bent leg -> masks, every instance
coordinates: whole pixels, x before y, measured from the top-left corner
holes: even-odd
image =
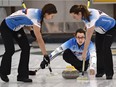
[[[78,59],[73,53],[70,49],[66,49],[63,54],[63,59],[68,63],[69,63],[77,69],[77,70],[82,71],[82,64],[83,62]],[[85,63],[85,72],[87,70],[89,63],[87,60]]]

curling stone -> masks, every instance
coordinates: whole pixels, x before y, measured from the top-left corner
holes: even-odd
[[[68,79],[77,79],[75,78],[79,77],[79,71],[77,70],[72,66],[68,66],[67,65],[66,70],[63,70],[62,75],[63,78]]]

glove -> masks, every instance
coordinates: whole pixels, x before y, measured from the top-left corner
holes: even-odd
[[[40,65],[41,69],[45,69],[46,65],[47,67],[49,63],[50,65],[50,59],[48,55],[44,55],[43,60]]]
[[[36,39],[36,37],[33,30],[31,30],[30,33],[32,37]]]

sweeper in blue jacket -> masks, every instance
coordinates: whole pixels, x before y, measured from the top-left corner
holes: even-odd
[[[32,82],[31,78],[30,80],[29,77],[29,62],[30,48],[28,40],[24,31],[25,28],[23,27],[28,27],[29,30],[31,30],[31,33],[32,31],[34,36],[35,34],[36,40],[41,50],[44,57],[44,59],[48,60],[49,63],[48,53],[47,55],[47,53],[44,42],[42,38],[41,32],[41,26],[44,19],[48,20],[53,18],[54,16],[57,12],[56,8],[53,4],[49,3],[50,4],[47,4],[41,9],[32,8],[20,10],[15,12],[9,16],[5,18],[1,24],[0,28],[1,34],[4,44],[5,48],[5,52],[1,61],[0,72],[0,76],[3,81],[8,82],[9,80],[8,76],[11,72],[11,68],[12,56],[13,55],[15,51],[13,39],[15,39],[16,40],[18,44],[21,49],[20,61],[19,63],[18,70],[17,81],[28,82]]]
[[[85,23],[86,31],[86,38],[84,48],[82,55],[82,58],[85,59],[87,55],[86,54],[87,51],[89,46],[90,41],[94,31],[96,32],[95,43],[96,47],[97,63],[97,70],[96,77],[101,77],[105,74],[106,75],[106,79],[110,79],[111,80],[114,74],[113,63],[111,48],[111,46],[113,42],[113,40],[116,34],[116,20],[105,13],[104,12],[97,9],[91,8],[87,8],[87,6],[83,5],[73,5],[70,9],[69,13],[70,13],[73,18],[79,21],[83,21]]]

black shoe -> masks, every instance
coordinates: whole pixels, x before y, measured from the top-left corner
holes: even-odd
[[[97,72],[96,77],[101,77],[105,74],[104,73],[100,73],[98,74]]]
[[[1,79],[5,82],[9,82],[9,79],[7,75],[2,75],[0,72],[0,75]]]
[[[19,79],[18,77],[17,81],[26,82],[32,82],[32,79],[26,78]]]
[[[111,80],[112,78],[112,76],[106,76],[106,79]]]

